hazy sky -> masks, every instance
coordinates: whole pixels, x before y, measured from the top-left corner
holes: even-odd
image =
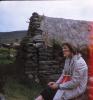
[[[52,1],[54,0],[50,1],[49,0],[47,1],[0,1],[0,32],[14,31],[19,30],[27,30],[28,28],[28,23],[25,22],[28,21],[29,17],[31,16],[33,12],[37,12],[42,15],[43,13],[45,16],[54,17],[64,18],[71,19],[84,20],[93,21],[93,0],[61,0],[57,1],[59,0]]]

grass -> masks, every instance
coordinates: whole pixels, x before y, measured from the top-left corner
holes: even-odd
[[[8,78],[5,83],[6,83],[4,87],[5,94],[6,100],[34,100],[35,97],[39,94],[42,89],[42,86],[41,85],[34,82],[35,83],[32,82],[30,87],[26,84],[24,85],[17,80],[16,80],[12,78]],[[0,48],[0,64],[5,65],[9,64],[13,64],[15,60],[16,50],[14,49],[10,49],[10,50],[6,48]],[[12,58],[10,55],[10,54],[14,55]],[[2,70],[2,67],[1,68]]]
[[[5,92],[6,99],[9,100],[34,100],[35,97],[39,94],[42,89],[41,85],[35,83],[31,85],[33,86],[31,87],[30,88],[25,85],[20,84],[19,82],[13,79],[8,79],[6,83],[4,88]]]
[[[11,48],[12,49],[4,48],[0,48],[0,64],[10,64],[14,62],[15,60],[16,50]],[[12,57],[12,55],[13,55],[13,56]]]

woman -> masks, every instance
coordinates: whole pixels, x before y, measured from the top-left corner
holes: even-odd
[[[86,99],[81,96],[83,95],[85,91],[87,86],[88,74],[88,70],[86,62],[84,60],[74,47],[68,43],[64,43],[62,47],[63,53],[65,58],[66,58],[65,62],[64,69],[61,76],[60,77],[57,81],[58,82],[50,82],[48,83],[48,87],[41,92],[40,95],[41,96],[39,96],[34,100],[80,100],[81,97],[81,100],[85,100]]]

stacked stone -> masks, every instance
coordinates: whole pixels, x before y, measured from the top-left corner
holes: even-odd
[[[26,74],[30,74],[34,75],[36,73],[37,67],[38,66],[37,63],[38,56],[37,55],[37,50],[33,45],[33,43],[29,43],[31,42],[27,43],[26,48],[27,50],[26,55],[25,68],[25,72]]]
[[[37,46],[41,44],[38,43],[37,45],[37,41],[40,41],[42,30],[39,29],[40,25],[39,15],[37,13],[33,13],[30,19],[30,21],[28,31],[27,36],[22,39],[20,47],[17,53],[16,62],[18,64],[17,71],[19,75],[20,73],[19,77],[29,76],[31,78],[35,78],[33,77],[37,74],[38,64],[38,51]]]
[[[56,77],[55,76],[59,75],[57,74],[59,65],[58,61],[54,60],[53,55],[53,47],[48,47],[46,48],[39,48],[39,76],[38,76],[42,84],[43,83],[44,84],[50,81],[55,80],[56,80]]]
[[[26,57],[25,68],[25,72],[29,77],[30,78],[35,78],[33,79],[37,78],[39,71],[38,73],[39,68],[38,70],[39,66],[39,58],[38,51],[39,45],[40,47],[43,43],[42,36],[42,29],[41,31],[40,26],[41,20],[40,22],[40,17],[37,13],[33,13],[30,19],[29,27],[28,32],[28,36],[29,40],[26,44],[26,48],[27,52]]]
[[[40,27],[41,21],[41,17],[38,15],[39,14],[34,12],[30,18],[29,20],[30,20],[28,31],[28,35],[27,33],[28,36],[32,36],[32,37],[39,34],[40,33],[41,33]],[[39,32],[39,33],[38,34],[38,32]]]
[[[21,70],[23,74],[24,73],[28,78],[37,80],[37,78],[39,79],[41,83],[45,84],[50,81],[58,80],[57,79],[61,71],[60,66],[60,64],[58,58],[61,57],[58,53],[59,49],[57,49],[57,47],[55,52],[55,47],[53,46],[51,47],[47,46],[46,48],[45,43],[42,37],[42,30],[40,29],[40,25],[41,21],[40,17],[37,13],[33,13],[31,19],[30,17],[30,21],[27,35],[21,42],[21,46],[18,54],[17,59],[20,64],[19,69],[18,67],[19,71],[19,74]]]
[[[22,78],[20,79],[24,79],[25,75],[25,68],[26,56],[27,52],[26,48],[26,44],[28,41],[28,37],[27,37],[23,38],[23,40],[21,41],[21,45],[20,46],[17,50],[16,61],[16,71],[19,79]]]

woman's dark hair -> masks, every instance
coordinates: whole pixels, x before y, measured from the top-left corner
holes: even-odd
[[[66,42],[62,44],[62,48],[63,46],[67,46],[69,49],[73,54],[77,54],[79,51],[76,47],[71,44],[67,42]]]

